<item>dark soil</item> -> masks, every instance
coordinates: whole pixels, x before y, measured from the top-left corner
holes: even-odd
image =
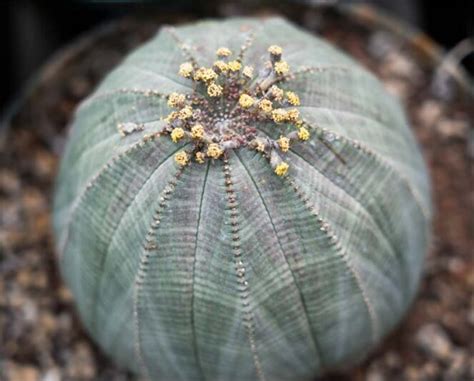
[[[51,229],[50,207],[58,161],[66,136],[66,126],[77,103],[89,94],[104,75],[128,52],[154,33],[160,23],[159,18],[154,21],[128,20],[97,32],[92,39],[85,39],[43,71],[36,85],[11,123],[11,129],[0,134],[3,143],[0,158],[0,380],[10,381],[109,380],[133,380],[132,376],[117,367],[104,357],[83,331],[76,315],[70,294],[63,284],[56,266]],[[432,248],[426,260],[425,273],[417,299],[400,327],[385,340],[371,358],[358,368],[324,378],[335,381],[373,381],[418,380],[465,381],[474,379],[474,273],[473,246],[474,218],[472,176],[474,152],[473,115],[473,99],[463,94],[457,86],[451,88],[449,99],[440,99],[432,90],[434,64],[405,40],[392,33],[329,11],[287,14],[300,24],[322,35],[346,51],[379,76],[389,90],[398,96],[405,106],[431,172],[436,213]],[[181,18],[167,18],[168,23],[185,20]]]

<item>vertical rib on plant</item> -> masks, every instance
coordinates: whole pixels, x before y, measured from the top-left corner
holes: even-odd
[[[62,163],[55,200],[54,221],[62,271],[75,296],[82,321],[101,347],[120,363],[153,379],[182,380],[280,380],[307,379],[334,367],[347,366],[363,358],[402,317],[416,291],[428,240],[430,213],[429,183],[423,161],[398,102],[387,95],[377,80],[348,57],[318,39],[279,19],[233,19],[225,21],[207,21],[176,28],[163,28],[155,38],[129,56],[78,109]]]

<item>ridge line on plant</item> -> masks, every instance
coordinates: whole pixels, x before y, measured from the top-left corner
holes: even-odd
[[[311,73],[321,73],[329,71],[336,71],[351,72],[355,70],[350,67],[342,65],[322,65],[320,66],[302,66],[294,71],[286,74],[280,77],[274,79],[270,84],[271,85],[281,83],[290,83],[298,76]]]
[[[192,62],[193,67],[196,69],[199,67],[198,61],[196,57],[194,55],[191,50],[192,46],[189,45],[184,42],[175,30],[177,29],[171,26],[166,26],[168,27],[163,27],[163,30],[169,34],[172,38],[173,39],[177,46],[182,52],[185,58],[186,59]]]
[[[321,350],[317,340],[311,328],[306,304],[300,287],[299,286],[294,273],[290,265],[284,249],[282,245],[272,218],[267,205],[255,180],[247,166],[244,163],[244,162],[236,151],[235,155],[244,169],[247,175],[250,179],[257,193],[259,199],[264,208],[267,215],[275,237],[281,252],[283,258],[287,266],[292,278],[292,282],[298,292],[299,297],[303,310],[303,314],[307,323],[307,327],[310,333],[311,340],[316,353],[318,356],[318,362],[323,365]]]
[[[133,290],[133,310],[134,332],[135,339],[134,348],[138,363],[144,374],[147,380],[151,380],[149,371],[143,356],[143,349],[141,343],[141,331],[139,311],[139,306],[141,286],[146,276],[148,263],[151,252],[158,249],[158,244],[154,241],[154,236],[160,224],[160,215],[167,205],[166,201],[173,194],[176,189],[177,183],[183,172],[186,167],[178,167],[177,171],[172,177],[162,191],[159,198],[161,200],[153,215],[152,220],[146,233],[143,245],[143,254],[139,256],[139,265],[134,279]]]
[[[359,207],[362,212],[366,217],[378,230],[378,237],[382,237],[382,241],[384,242],[386,247],[392,254],[394,258],[396,258],[401,270],[406,266],[402,261],[402,252],[398,248],[394,246],[393,242],[389,240],[386,234],[385,229],[383,229],[378,221],[369,210],[367,210],[360,199],[355,197],[354,195],[334,182],[331,178],[327,176],[319,169],[315,167],[306,159],[293,149],[290,148],[290,152],[308,164],[310,167],[318,172],[336,187],[342,191],[345,195],[356,203]],[[391,278],[387,278],[392,282]],[[403,291],[408,292],[407,289]],[[401,283],[404,285],[407,283]]]
[[[201,363],[200,358],[199,351],[196,334],[195,323],[195,308],[194,304],[195,298],[194,292],[195,279],[197,254],[197,250],[199,241],[199,234],[202,211],[202,206],[205,192],[206,188],[207,180],[211,163],[210,160],[207,164],[206,172],[204,176],[203,187],[199,203],[199,211],[195,237],[196,241],[194,252],[193,266],[192,273],[192,284],[191,307],[191,325],[193,340],[193,346],[199,371],[204,381],[206,379]]]
[[[373,306],[366,292],[360,275],[353,265],[349,256],[345,252],[336,234],[332,230],[331,224],[321,216],[319,212],[299,186],[287,175],[281,179],[287,182],[298,196],[312,215],[316,218],[317,224],[321,225],[320,230],[326,234],[330,242],[334,248],[335,253],[339,256],[344,263],[356,282],[365,305],[370,319],[372,329],[371,340],[375,343],[379,335],[379,324],[377,315]]]
[[[413,186],[409,180],[398,170],[391,164],[382,156],[363,143],[335,132],[323,127],[316,125],[311,124],[305,121],[304,120],[304,124],[315,130],[320,131],[324,133],[331,133],[337,138],[347,143],[359,151],[368,156],[373,157],[374,160],[380,162],[380,164],[394,173],[407,187],[407,188],[412,195],[417,206],[420,210],[426,221],[430,221],[430,214],[422,204],[419,197],[418,192],[413,189]]]
[[[160,91],[149,89],[127,88],[120,88],[114,90],[103,92],[97,92],[93,94],[87,98],[77,107],[76,114],[80,111],[89,107],[95,105],[96,101],[107,99],[115,96],[120,94],[141,95],[145,97],[149,97],[168,98],[169,94],[158,92]]]
[[[101,259],[101,269],[101,271],[107,258],[113,241],[115,240],[116,234],[120,227],[127,212],[136,200],[138,196],[143,190],[148,182],[152,179],[158,170],[172,157],[174,153],[183,148],[184,147],[180,147],[176,149],[170,154],[166,156],[154,169],[133,197],[126,206],[118,220],[116,225],[112,232],[110,239],[106,245],[105,252]],[[101,288],[102,282],[102,270],[99,274],[97,291],[92,297],[93,300],[97,300],[100,296],[99,296]],[[95,302],[92,304],[97,306],[95,312],[93,320],[95,326],[98,319],[98,308],[99,304]]]
[[[243,324],[246,330],[256,372],[259,381],[266,381],[255,341],[254,328],[254,317],[251,306],[246,297],[250,294],[249,282],[245,278],[245,267],[241,258],[242,254],[240,243],[240,237],[239,233],[240,229],[238,205],[237,196],[232,186],[233,183],[231,169],[228,159],[224,157],[222,166],[224,177],[224,182],[227,192],[227,204],[231,212],[231,219],[230,223],[233,238],[231,244],[234,260],[237,281],[242,287],[242,291],[241,296],[242,302],[241,306],[243,315]]]
[[[127,155],[137,149],[141,148],[145,142],[142,140],[136,142],[124,151],[119,153],[112,157],[106,162],[102,165],[100,169],[93,175],[89,179],[84,187],[78,192],[72,205],[71,205],[67,224],[68,228],[66,231],[64,242],[59,244],[59,256],[61,259],[66,248],[73,215],[75,214],[79,204],[80,204],[88,191],[97,182],[99,177],[102,176],[105,171],[110,168],[111,164],[120,159],[125,155]],[[150,142],[155,140],[155,138],[147,140]]]

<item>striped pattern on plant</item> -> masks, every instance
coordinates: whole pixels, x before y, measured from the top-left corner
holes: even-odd
[[[416,291],[429,238],[431,211],[429,181],[423,160],[400,106],[372,75],[339,51],[281,19],[238,18],[221,21],[206,21],[175,28],[163,27],[156,37],[126,58],[78,108],[60,170],[55,199],[54,222],[62,272],[75,297],[83,323],[102,348],[119,363],[154,380],[281,380],[308,379],[334,367],[350,365],[362,359],[402,318]]]

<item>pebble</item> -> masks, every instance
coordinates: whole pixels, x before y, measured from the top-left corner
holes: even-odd
[[[43,376],[41,377],[41,381],[61,381],[61,378],[59,370],[56,368],[52,368],[48,370],[47,370]]]
[[[382,370],[377,367],[370,367],[367,374],[366,379],[366,381],[386,381],[386,378]]]
[[[410,90],[411,88],[408,82],[404,80],[393,78],[389,78],[391,79],[384,79],[383,82],[385,88],[388,92],[394,96],[399,98],[403,101],[407,100],[410,95]]]
[[[19,190],[20,186],[20,181],[18,175],[16,174],[12,171],[8,169],[0,169],[0,191],[9,194],[13,194]]]
[[[437,121],[439,120],[443,113],[444,109],[442,103],[432,99],[428,99],[428,100],[422,103],[417,112],[416,116],[420,123],[426,126],[434,126]]]
[[[8,380],[15,381],[39,381],[39,377],[40,377],[39,373],[37,369],[31,366],[27,365],[20,365],[16,363],[11,362],[7,362],[5,366],[5,373]]]
[[[402,365],[402,361],[399,354],[395,353],[397,352],[389,351],[384,357],[384,361],[386,365],[390,368],[394,369],[399,367]]]
[[[449,367],[445,375],[445,381],[457,380],[466,379],[469,377],[469,355],[465,351],[461,350],[456,350],[453,354],[450,363]]]
[[[399,52],[394,51],[386,55],[384,62],[381,73],[385,77],[395,77],[407,79],[414,82],[418,82],[421,77],[421,73],[419,68],[415,64],[412,59],[398,51]]]
[[[32,300],[28,298],[29,299],[26,299],[22,306],[21,310],[22,310],[23,317],[26,323],[34,324],[37,320],[38,316],[38,308],[36,303]]]
[[[445,119],[441,119],[438,123],[436,127],[437,131],[445,138],[458,138],[462,139],[466,138],[468,130],[469,130],[469,126],[467,121],[459,120]]]
[[[417,333],[415,338],[417,346],[424,351],[432,355],[436,358],[443,361],[448,361],[451,357],[451,352],[453,346],[447,334],[440,325],[433,323],[429,323],[421,327],[421,328]]]
[[[67,372],[70,377],[74,379],[93,379],[96,377],[97,371],[93,355],[90,346],[84,342],[79,342],[75,347],[69,360]]]

